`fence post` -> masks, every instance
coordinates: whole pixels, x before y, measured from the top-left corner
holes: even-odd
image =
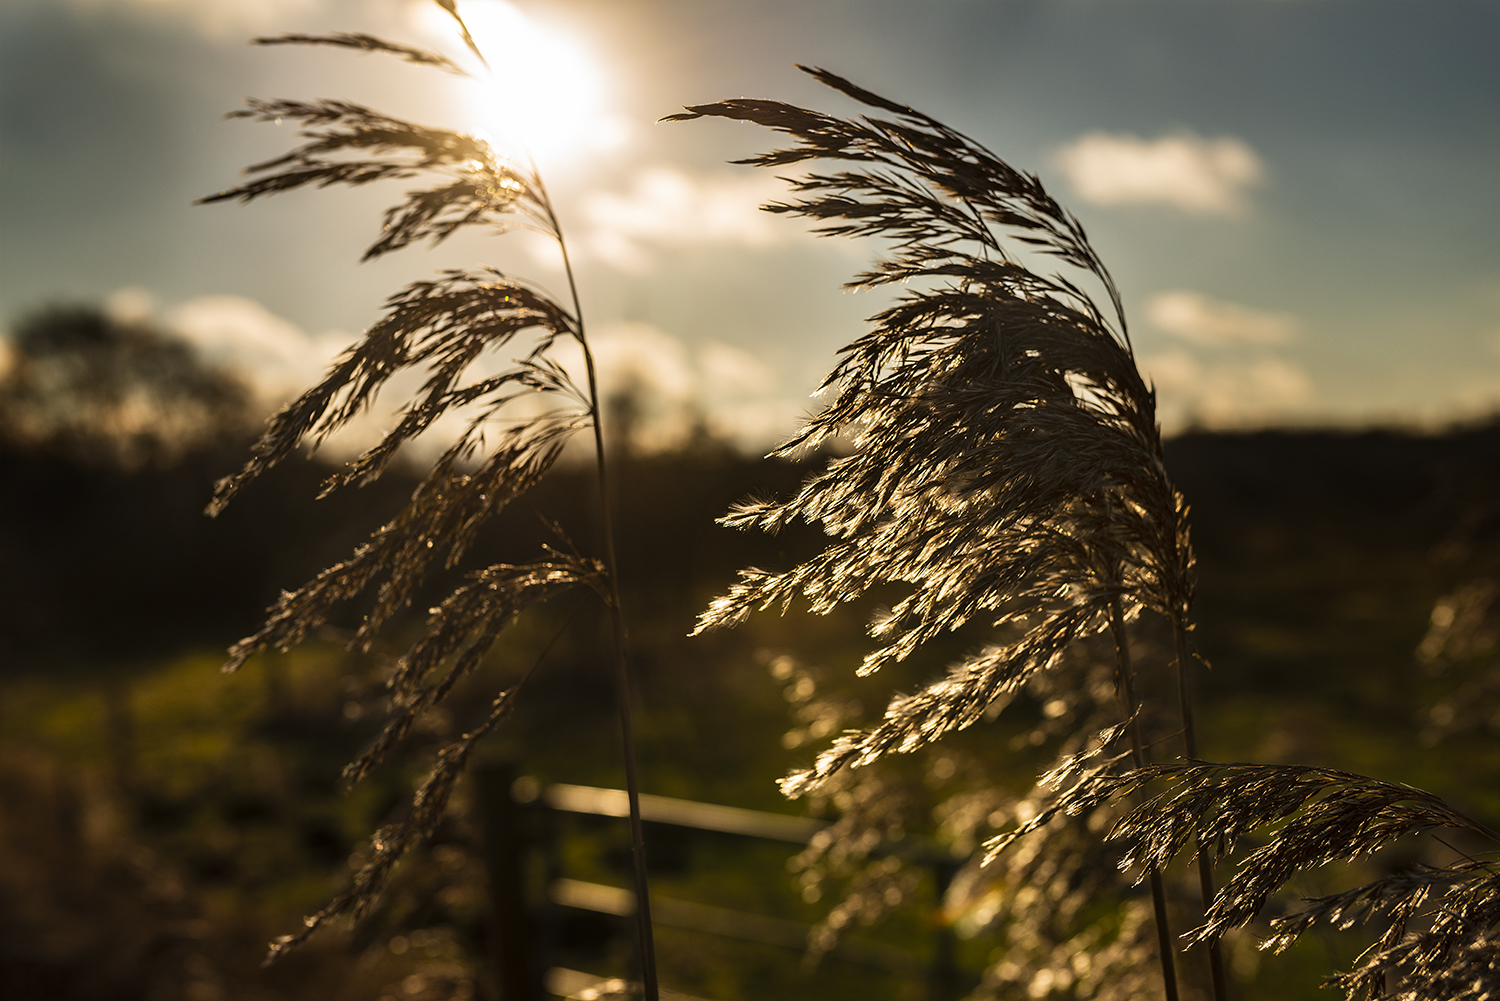
[[[491,910],[490,937],[490,957],[500,1001],[542,1001],[546,996],[544,984],[544,964],[539,948],[538,924],[529,893],[527,865],[533,844],[526,809],[515,802],[512,790],[518,774],[514,765],[505,762],[480,764],[474,768],[473,776],[481,823],[484,857],[488,873]]]

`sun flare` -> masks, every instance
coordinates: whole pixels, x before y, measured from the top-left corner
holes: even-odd
[[[460,0],[459,11],[491,68],[464,89],[465,111],[475,129],[486,133],[501,149],[555,163],[579,152],[616,146],[624,137],[619,120],[605,113],[602,78],[595,58],[578,40],[548,26],[537,24],[506,0]],[[432,25],[448,35],[456,35],[455,24],[432,5],[428,5],[441,19]]]

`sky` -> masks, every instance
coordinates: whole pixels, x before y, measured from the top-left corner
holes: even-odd
[[[738,96],[776,98],[847,115],[857,108],[794,69],[797,63],[821,66],[945,121],[1041,179],[1081,220],[1122,288],[1141,367],[1158,386],[1164,427],[1432,425],[1487,416],[1500,401],[1500,0],[513,0],[460,0],[498,70],[490,91],[377,55],[245,44],[260,33],[358,31],[463,55],[451,22],[431,0],[3,0],[0,4],[0,330],[52,303],[98,303],[121,317],[153,321],[246,373],[268,406],[300,390],[377,315],[386,296],[441,269],[492,263],[562,291],[557,254],[532,233],[465,234],[432,251],[415,247],[366,265],[356,262],[402,187],[305,191],[253,203],[194,206],[193,200],[236,183],[242,168],[293,146],[291,127],[223,120],[245,97],[344,98],[420,122],[478,131],[537,157],[576,255],[585,312],[613,384],[640,384],[654,402],[648,431],[668,445],[689,413],[753,451],[791,433],[834,354],[886,300],[839,287],[874,258],[873,245],[811,237],[800,222],[755,211],[785,188],[771,173],[727,164],[775,142],[751,125],[716,121],[658,124],[682,105]]]

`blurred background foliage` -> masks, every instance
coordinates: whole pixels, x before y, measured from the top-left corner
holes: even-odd
[[[346,654],[340,641],[358,622],[335,622],[316,643],[219,675],[222,649],[253,628],[278,593],[344,556],[406,497],[415,481],[403,473],[312,503],[325,469],[315,460],[284,464],[215,521],[201,515],[215,479],[239,466],[255,421],[243,387],[164,335],[75,306],[36,313],[15,325],[0,391],[0,823],[0,984],[15,999],[445,998],[495,996],[482,812],[468,783],[436,837],[407,860],[377,913],[265,970],[262,949],[340,887],[369,833],[399,810],[420,772],[420,752],[345,793],[339,772],[376,731],[390,653]],[[1170,472],[1189,499],[1199,560],[1198,648],[1210,664],[1200,691],[1200,740],[1209,759],[1322,764],[1421,786],[1493,826],[1500,820],[1500,698],[1495,649],[1500,632],[1500,424],[1434,434],[1289,432],[1183,435],[1168,444]],[[810,759],[831,735],[882,710],[884,691],[914,688],[983,634],[960,634],[867,683],[855,679],[871,607],[851,607],[826,617],[760,615],[742,629],[688,639],[694,617],[741,566],[787,567],[817,545],[807,531],[770,538],[721,530],[712,520],[744,495],[794,489],[806,467],[747,458],[702,433],[677,452],[645,455],[617,440],[621,573],[639,677],[639,751],[647,793],[789,813],[876,817],[885,842],[963,851],[1011,821],[1077,703],[1069,693],[1033,688],[996,718],[927,751],[854,775],[832,795],[806,805],[783,801],[774,780]],[[1056,926],[1017,934],[1027,916],[998,884],[937,894],[934,870],[867,846],[841,854],[649,825],[653,880],[664,897],[814,924],[833,911],[864,947],[901,959],[904,974],[673,927],[660,931],[663,982],[709,999],[955,997],[980,984],[982,968],[1074,932]],[[483,718],[490,692],[540,662],[517,711],[486,743],[479,763],[548,781],[619,787],[614,710],[592,605],[562,601],[525,616],[479,677],[410,739],[421,750]],[[548,535],[540,510],[589,550],[588,472],[564,467],[490,528],[470,561],[475,567],[532,552]],[[1262,955],[1248,935],[1229,944],[1239,998],[1314,998],[1319,980],[1363,948],[1357,931],[1304,942],[1284,957]],[[566,877],[624,886],[629,847],[620,821],[576,816],[558,820],[556,864]],[[628,975],[627,933],[615,918],[575,911],[557,918],[555,964]],[[1033,981],[1033,997],[1090,996],[1086,968],[1073,979]],[[1140,891],[1108,889],[1078,921],[1097,924]],[[952,938],[954,974],[935,984],[924,971]],[[1335,873],[1294,887],[1309,896],[1349,884],[1357,874]],[[1159,658],[1149,627],[1137,642],[1145,682]],[[390,632],[393,650],[420,624],[415,614]],[[1088,663],[1059,681],[1090,691]],[[1368,865],[1410,866],[1425,848]]]

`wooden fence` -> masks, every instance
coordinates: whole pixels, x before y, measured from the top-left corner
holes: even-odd
[[[479,766],[474,773],[481,810],[493,916],[491,960],[502,1001],[536,1001],[555,996],[570,996],[601,988],[603,978],[553,965],[559,914],[570,909],[626,919],[635,913],[636,899],[632,890],[569,878],[560,869],[556,818],[560,813],[628,818],[628,800],[625,790],[562,784],[540,784],[502,763]],[[642,820],[651,823],[803,845],[826,824],[812,819],[651,795],[641,795]],[[805,952],[811,926],[791,920],[652,895],[653,923],[798,951]],[[930,960],[924,963],[902,950],[845,937],[829,956],[923,983],[928,1001],[951,1001],[959,996],[952,930],[941,920],[935,924]],[[958,861],[936,847],[922,843],[909,853],[930,867],[939,901],[957,869]]]

